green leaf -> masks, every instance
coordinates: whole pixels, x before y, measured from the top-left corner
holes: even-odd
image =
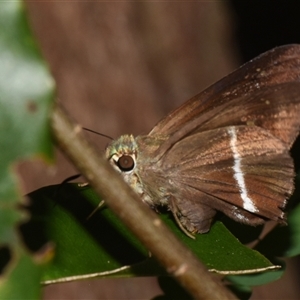
[[[0,291],[1,299],[39,299],[41,296],[41,289],[39,283],[41,277],[42,271],[42,267],[37,267],[37,263],[33,260],[31,256],[23,252],[18,252],[20,253],[15,253],[13,258],[10,264],[16,263],[16,266],[9,268],[12,270],[1,281]]]
[[[130,232],[108,208],[103,208],[95,213],[89,220],[87,218],[100,201],[100,200],[90,187],[78,188],[76,183],[45,187],[30,194],[29,196],[33,204],[32,208],[36,223],[42,219],[46,221],[46,233],[55,244],[55,250],[56,254],[52,264],[47,269],[44,274],[44,281],[49,282],[62,280],[63,281],[73,280],[79,277],[92,276],[112,277],[133,276],[153,276],[166,275],[166,273],[153,258],[149,257],[148,251]],[[238,274],[242,272],[261,272],[274,268],[273,264],[258,252],[250,249],[240,243],[226,228],[220,221],[215,222],[209,234],[197,235],[195,240],[188,237],[178,228],[171,215],[167,213],[160,215],[162,219],[171,229],[207,266],[212,271],[227,274]],[[28,228],[26,236],[31,236]],[[32,228],[38,227],[31,224]]]
[[[277,280],[281,278],[283,274],[285,269],[285,265],[283,261],[278,261],[276,262],[282,266],[282,268],[280,269],[269,272],[264,272],[260,274],[238,275],[240,276],[227,276],[226,279],[232,283],[237,286],[250,287],[254,286],[263,285]]]
[[[51,104],[54,94],[54,83],[44,62],[29,28],[22,1],[7,1],[1,3],[0,18],[0,146],[1,150],[0,157],[0,248],[1,260],[0,299],[20,299],[25,297],[33,299],[39,297],[40,292],[39,281],[43,259],[38,261],[30,254],[20,238],[18,227],[20,223],[26,220],[28,216],[18,208],[23,200],[18,186],[19,182],[14,169],[18,161],[39,156],[50,159],[52,151],[50,135],[50,129],[48,121]],[[8,251],[9,255],[2,255]]]

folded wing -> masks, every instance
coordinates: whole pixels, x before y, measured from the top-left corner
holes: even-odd
[[[161,168],[168,179],[168,188],[177,209],[181,214],[186,216],[197,227],[197,221],[206,219],[206,215],[201,215],[201,211],[205,211],[204,207],[220,211],[238,221],[255,225],[262,223],[265,218],[278,221],[284,221],[284,214],[282,210],[286,204],[286,200],[291,194],[293,190],[293,181],[294,173],[292,160],[284,143],[269,132],[256,126],[230,126],[195,134],[184,139],[178,143],[165,155]],[[202,233],[204,228],[195,228]]]

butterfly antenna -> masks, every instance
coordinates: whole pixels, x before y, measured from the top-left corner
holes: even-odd
[[[95,131],[84,127],[81,128],[85,130],[96,134],[107,138],[113,140],[113,138],[109,136]]]

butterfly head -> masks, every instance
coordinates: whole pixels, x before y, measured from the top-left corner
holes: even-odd
[[[119,138],[115,140],[107,147],[106,152],[106,157],[114,168],[119,172],[123,174],[123,175],[132,173],[136,166],[137,153],[138,147],[134,137],[131,135],[124,135]]]
[[[135,138],[131,135],[124,135],[119,138],[111,142],[106,149],[106,158],[114,168],[116,170],[120,173],[123,178],[141,198],[142,201],[153,208],[160,203],[154,203],[153,195],[156,195],[156,188],[153,189],[145,184],[142,179],[141,172],[143,173],[143,166],[147,165],[147,160],[140,151],[142,145],[146,146],[143,149],[145,153],[150,148],[150,152],[158,147],[162,139],[154,138],[150,138],[147,136],[139,136]],[[164,196],[159,195],[156,199],[160,199]],[[152,161],[151,155],[149,160]]]

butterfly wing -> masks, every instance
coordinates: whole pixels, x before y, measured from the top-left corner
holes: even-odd
[[[216,210],[221,211],[233,219],[245,223],[255,225],[260,224],[266,219],[284,221],[284,214],[282,210],[285,205],[285,199],[290,196],[293,190],[293,181],[294,173],[292,160],[284,143],[269,132],[256,126],[230,126],[194,134],[177,143],[160,162],[160,170],[165,173],[168,179],[166,185],[171,198],[170,209],[177,214],[184,225],[189,231],[205,232],[209,230],[211,220]]]
[[[271,50],[252,60],[185,103],[157,124],[143,142],[150,144],[157,140],[153,152],[141,151],[141,161],[140,176],[147,194],[155,195],[157,189],[161,198],[161,204],[168,204],[180,226],[190,231],[207,232],[216,211],[221,211],[233,219],[248,224],[256,225],[262,223],[267,219],[284,222],[285,217],[283,211],[287,198],[292,194],[294,173],[292,160],[288,152],[300,129],[300,45],[288,45]]]
[[[164,151],[173,143],[192,133],[199,132],[206,130],[231,125],[246,125],[251,123],[271,131],[276,136],[284,141],[287,145],[291,146],[295,138],[298,126],[293,127],[289,125],[287,129],[292,129],[292,133],[282,130],[282,115],[278,119],[278,114],[283,114],[286,107],[289,111],[293,106],[297,106],[297,111],[299,111],[299,99],[292,97],[275,97],[270,93],[270,89],[277,93],[276,89],[281,90],[281,94],[286,91],[285,83],[292,83],[298,86],[300,81],[300,45],[288,45],[273,49],[261,55],[245,64],[235,71],[194,97],[172,112],[155,126],[149,135],[170,135],[169,144],[164,144]],[[291,119],[290,124],[298,123],[298,114],[293,114],[285,117]],[[295,93],[299,92],[299,87],[293,87]]]
[[[156,186],[157,173],[164,173],[159,178],[167,178],[165,182],[160,184],[166,187],[166,192],[169,196],[169,207],[183,226],[189,231],[205,232],[209,230],[212,219],[216,211],[221,211],[233,219],[245,223],[254,225],[263,223],[265,219],[284,221],[284,214],[282,210],[286,204],[286,199],[292,194],[294,173],[292,160],[288,152],[291,145],[297,136],[300,128],[300,82],[282,82],[277,77],[277,81],[273,80],[274,85],[261,84],[259,88],[248,89],[246,93],[235,93],[229,89],[219,103],[214,95],[206,99],[204,91],[197,100],[190,100],[184,107],[184,113],[193,106],[197,113],[190,121],[186,119],[185,123],[176,123],[162,121],[151,133],[149,137],[169,135],[154,152],[156,159],[152,160],[151,170],[155,173],[140,174],[147,186]],[[295,70],[291,78],[297,79]],[[180,112],[175,112],[175,116],[180,117]]]

